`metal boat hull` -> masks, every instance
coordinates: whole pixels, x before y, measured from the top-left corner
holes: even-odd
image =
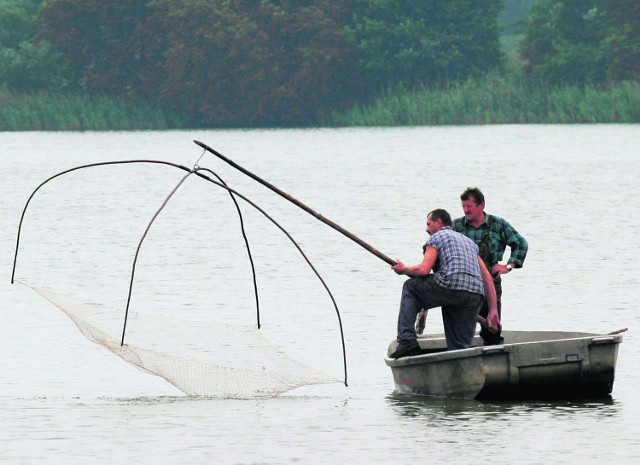
[[[486,399],[598,398],[610,396],[613,387],[618,348],[623,339],[620,334],[603,335],[590,333],[537,331],[504,331],[505,344],[497,346],[482,346],[482,341],[476,336],[473,347],[465,350],[446,351],[446,344],[443,335],[427,335],[417,338],[422,350],[421,354],[396,360],[387,356],[395,350],[396,340],[390,344],[385,355],[385,362],[391,368],[397,392],[445,398]]]

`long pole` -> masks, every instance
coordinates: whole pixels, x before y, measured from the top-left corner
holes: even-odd
[[[326,218],[306,205],[262,178],[249,171],[202,142],[194,140],[195,143],[224,161],[248,176],[262,184],[278,194],[309,213],[324,223],[336,230],[390,265],[395,265],[396,261],[390,258],[334,222]]]
[[[202,142],[195,140],[193,142],[248,176],[262,184],[273,191],[309,213],[321,221],[347,237],[391,266],[395,265],[397,262],[379,251],[367,243],[332,221],[326,218],[300,201],[258,176],[251,172]],[[488,326],[486,319],[478,315],[476,320],[485,328],[495,333],[495,331]]]

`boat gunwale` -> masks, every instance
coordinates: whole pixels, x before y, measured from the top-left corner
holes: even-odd
[[[584,336],[574,337],[547,339],[530,341],[516,342],[498,345],[484,346],[476,346],[468,348],[449,351],[445,350],[431,353],[426,353],[394,359],[389,357],[389,348],[385,349],[384,357],[385,363],[392,368],[434,363],[465,358],[481,357],[484,355],[490,355],[508,352],[510,347],[521,346],[543,343],[550,343],[562,341],[574,341],[587,340],[593,344],[595,339],[606,338],[608,339],[595,341],[595,344],[601,345],[608,344],[620,344],[623,338],[622,334],[591,333],[575,332],[565,332],[568,334],[581,334]],[[419,337],[418,340],[422,340],[435,341],[444,339],[444,335],[433,334],[426,337]],[[563,333],[560,331],[512,331],[523,333]]]

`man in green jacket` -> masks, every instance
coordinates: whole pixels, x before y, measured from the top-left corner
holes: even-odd
[[[501,297],[502,293],[501,276],[510,273],[513,269],[522,267],[528,250],[528,244],[524,237],[520,234],[505,219],[484,212],[485,200],[483,193],[476,187],[469,187],[460,195],[464,216],[454,220],[452,228],[473,240],[479,246],[479,254],[493,278],[496,292],[498,312],[501,317]],[[504,343],[500,331],[493,333],[483,328],[480,333],[485,345],[494,345]],[[507,245],[510,249],[510,255],[506,263],[501,263]],[[487,318],[488,309],[486,301],[479,315]]]

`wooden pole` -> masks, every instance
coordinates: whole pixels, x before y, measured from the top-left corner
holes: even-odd
[[[216,156],[243,173],[267,187],[278,194],[309,213],[321,221],[339,232],[387,263],[392,266],[396,264],[396,261],[387,256],[337,224],[323,216],[295,198],[234,162],[207,145],[194,139],[195,143]]]
[[[391,266],[395,265],[397,262],[379,251],[367,243],[332,221],[326,218],[306,205],[267,181],[261,178],[223,155],[214,149],[200,141],[194,140],[194,143],[216,156],[241,172],[252,178],[304,210],[321,221],[350,239],[377,257],[381,259]],[[488,326],[486,319],[478,315],[477,320],[481,326],[495,333],[495,331]]]

